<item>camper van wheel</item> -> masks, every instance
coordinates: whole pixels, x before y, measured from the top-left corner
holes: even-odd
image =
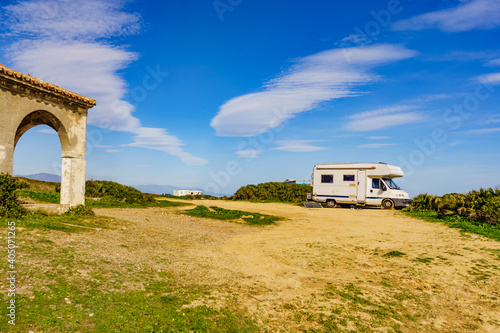
[[[393,209],[394,205],[393,201],[389,199],[387,199],[383,201],[382,204],[383,209]]]
[[[335,208],[337,204],[336,204],[335,200],[327,200],[326,203],[328,208]]]

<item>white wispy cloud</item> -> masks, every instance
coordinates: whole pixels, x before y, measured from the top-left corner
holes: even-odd
[[[466,131],[465,130],[465,134],[469,134],[478,135],[495,133],[500,132],[500,128],[485,128],[481,129],[477,129]]]
[[[484,121],[483,124],[495,124],[500,123],[500,115],[496,116],[495,116]]]
[[[326,149],[325,147],[321,147],[310,144],[318,140],[284,140],[275,142],[280,146],[272,148],[273,150],[277,150],[291,152],[312,152]]]
[[[9,28],[11,35],[55,39],[94,39],[111,37],[138,32],[140,28],[140,16],[135,13],[127,13],[123,11],[126,0],[42,0],[21,1],[13,5],[9,5],[2,8],[5,14],[5,23]]]
[[[492,29],[500,26],[500,2],[497,0],[471,0],[463,3],[456,7],[428,13],[416,16],[409,19],[399,21],[393,24],[392,28],[395,30],[420,30],[437,28],[446,32],[460,32],[478,29]]]
[[[3,7],[2,21],[4,29],[14,42],[8,46],[5,54],[10,57],[13,68],[40,78],[96,100],[97,106],[89,111],[88,124],[109,130],[129,132],[133,134],[133,146],[163,151],[179,158],[189,165],[201,165],[209,161],[196,157],[184,151],[182,141],[175,136],[169,134],[165,129],[144,127],[139,119],[133,115],[135,107],[124,99],[131,90],[119,72],[124,69],[133,61],[138,59],[139,55],[104,40],[109,38],[138,32],[141,24],[140,15],[127,13],[124,9],[127,0],[30,0]],[[144,68],[144,75],[159,84],[167,74],[156,68]],[[142,85],[142,80],[136,87],[148,92]]]
[[[136,54],[108,45],[98,43],[71,41],[36,40],[15,44],[11,49],[12,61],[16,69],[27,72],[46,81],[95,99],[98,105],[90,110],[88,116],[88,124],[119,131],[128,131],[140,127],[140,121],[131,114],[135,109],[133,105],[123,100],[127,92],[127,83],[116,73],[120,70],[124,69],[129,63],[137,58]]]
[[[255,158],[261,154],[264,151],[260,150],[248,149],[250,150],[245,150],[237,151],[236,154],[237,155],[242,158]]]
[[[380,140],[389,139],[392,137],[386,136],[371,136],[366,138],[369,138],[367,139],[374,140]]]
[[[500,72],[498,73],[491,73],[482,75],[477,77],[475,81],[479,82],[480,83],[484,83],[494,85],[500,84]]]
[[[405,104],[418,104],[425,103],[433,101],[447,99],[456,98],[460,95],[453,93],[451,94],[425,94],[411,99],[405,100]]]
[[[345,44],[351,44],[348,46],[359,45],[366,45],[371,43],[371,40],[370,40],[365,36],[357,34],[352,34],[345,37],[338,43],[336,44],[343,47],[347,45]]]
[[[357,147],[362,148],[374,148],[372,149],[383,148],[389,146],[393,146],[397,144],[387,143],[374,143],[372,144],[368,144],[360,145]]]
[[[496,59],[493,59],[489,61],[488,61],[486,65],[491,66],[500,66],[500,58]]]
[[[118,149],[117,149],[105,149],[105,152],[112,153],[117,153],[122,151]]]
[[[450,61],[462,61],[460,62],[471,61],[482,60],[488,63],[492,61],[496,57],[500,56],[500,50],[492,50],[470,51],[456,50],[445,54],[438,54],[427,56],[423,59],[429,61],[442,61],[446,62]]]
[[[407,105],[400,105],[377,109],[356,114],[349,117],[351,120],[344,126],[347,130],[355,132],[360,132],[384,129],[384,128],[416,122],[424,118],[423,117],[415,106]]]
[[[233,98],[220,107],[218,114],[211,120],[211,125],[219,136],[254,136],[281,125],[285,121],[301,113],[311,110],[321,102],[359,95],[358,87],[382,79],[377,75],[370,72],[373,68],[383,64],[402,60],[415,56],[416,52],[399,45],[382,44],[355,48],[329,50],[296,60],[294,65],[276,78],[266,83],[262,91]]]
[[[42,128],[43,129],[39,129],[37,132],[45,134],[56,135],[57,135],[57,133],[54,129],[50,128]]]
[[[205,159],[199,158],[182,150],[183,143],[179,138],[173,135],[169,135],[165,129],[156,128],[139,127],[132,132],[135,134],[133,143],[127,144],[130,146],[145,148],[161,151],[180,158],[186,165],[201,165],[207,162]]]

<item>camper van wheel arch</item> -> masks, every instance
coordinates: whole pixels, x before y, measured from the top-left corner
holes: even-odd
[[[394,207],[394,202],[390,199],[386,199],[382,201],[382,205],[383,209],[393,209]]]
[[[337,205],[336,201],[332,199],[328,199],[326,202],[327,207],[330,208],[335,208]]]

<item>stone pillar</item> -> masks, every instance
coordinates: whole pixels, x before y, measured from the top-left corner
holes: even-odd
[[[86,161],[84,158],[68,157],[63,157],[62,160],[61,183],[61,204],[67,204],[71,206],[76,206],[85,203],[85,195]]]
[[[0,143],[0,173],[7,173],[12,175],[13,173],[13,159],[14,149],[13,145],[8,143],[4,141]]]

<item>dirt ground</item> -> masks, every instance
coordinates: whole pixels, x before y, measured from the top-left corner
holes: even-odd
[[[80,234],[82,243],[87,241],[103,248],[102,255],[114,260],[137,262],[153,269],[173,272],[187,281],[212,286],[211,296],[192,305],[224,306],[229,302],[235,302],[251,314],[257,324],[266,331],[295,331],[301,328],[314,328],[316,323],[334,314],[341,318],[345,330],[354,330],[362,324],[374,327],[373,331],[392,331],[387,323],[395,323],[403,332],[500,332],[500,243],[480,236],[465,234],[441,224],[421,221],[404,216],[401,212],[375,209],[307,209],[297,205],[281,204],[198,200],[190,203],[269,214],[286,218],[274,226],[256,227],[231,222],[190,217],[179,214],[179,210],[191,208],[109,209],[95,209],[96,213],[123,220],[123,227],[99,232],[99,238],[93,233]]]

